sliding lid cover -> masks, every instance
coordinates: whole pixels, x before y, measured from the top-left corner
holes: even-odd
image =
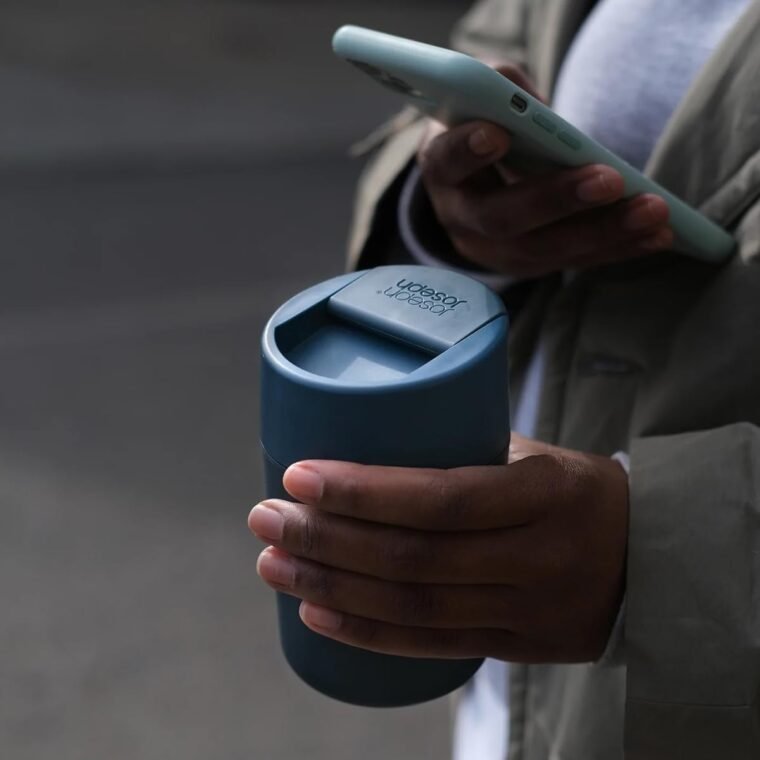
[[[447,466],[483,463],[487,452],[492,462],[494,446],[508,437],[506,336],[507,318],[500,297],[472,278],[440,269],[412,266],[393,266],[345,275],[310,288],[287,302],[275,313],[265,329],[262,344],[262,440],[271,457],[284,464],[305,457],[338,458],[415,466]],[[400,436],[389,422],[400,419],[414,420],[415,436]]]
[[[362,275],[330,297],[328,307],[330,311],[346,319],[434,353],[445,351],[496,317],[504,313],[504,307],[498,296],[478,282],[470,278],[441,269],[411,266],[393,266],[374,269]]]

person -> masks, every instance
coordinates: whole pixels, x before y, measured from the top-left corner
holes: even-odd
[[[353,268],[415,261],[467,271],[500,289],[511,315],[510,352],[514,433],[508,464],[443,471],[374,467],[342,462],[303,461],[289,468],[283,482],[295,501],[267,501],[252,510],[250,528],[272,545],[259,556],[259,573],[271,586],[302,598],[301,619],[322,635],[376,651],[415,656],[490,658],[460,695],[453,748],[457,760],[703,759],[740,760],[760,757],[760,224],[760,0],[480,0],[454,30],[455,47],[492,62],[546,98],[561,114],[734,234],[738,250],[726,264],[709,264],[675,253],[665,205],[654,195],[623,200],[622,178],[606,166],[590,166],[526,178],[507,171],[510,135],[490,123],[470,123],[446,130],[405,111],[381,133],[382,147],[365,171],[358,193],[348,261]]]

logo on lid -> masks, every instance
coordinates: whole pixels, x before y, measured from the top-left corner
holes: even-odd
[[[455,310],[459,305],[468,303],[466,299],[459,299],[455,296],[442,291],[438,291],[423,283],[416,282],[402,278],[395,285],[378,292],[387,297],[430,312],[439,316]]]

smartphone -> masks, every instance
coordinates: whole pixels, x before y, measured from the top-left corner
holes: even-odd
[[[704,260],[718,262],[730,256],[735,247],[735,241],[729,233],[563,119],[548,107],[487,65],[465,54],[355,26],[343,26],[333,36],[333,48],[335,53],[386,87],[396,92],[423,112],[449,126],[473,120],[485,120],[498,124],[510,132],[512,140],[508,163],[523,171],[541,171],[553,167],[571,167],[597,163],[609,165],[622,175],[625,185],[625,198],[646,192],[660,195],[670,208],[670,223],[675,235],[674,249]]]

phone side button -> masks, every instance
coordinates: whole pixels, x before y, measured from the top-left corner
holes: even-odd
[[[581,145],[581,141],[569,133],[564,131],[560,131],[557,136],[559,140],[569,147],[576,150],[580,149]]]
[[[556,124],[550,119],[539,112],[535,112],[533,115],[534,122],[551,134],[556,131]]]

